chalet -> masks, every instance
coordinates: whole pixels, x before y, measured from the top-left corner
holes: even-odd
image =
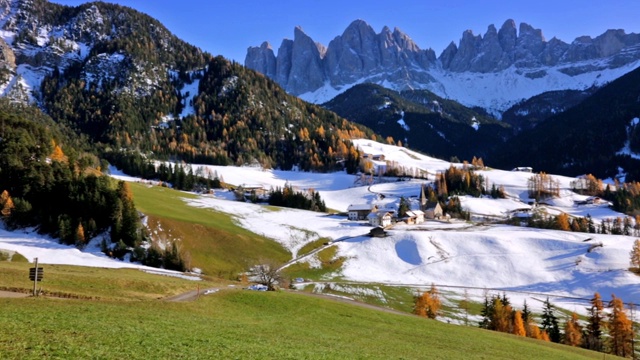
[[[513,168],[512,171],[517,172],[525,172],[532,173],[533,171],[532,167],[515,167],[517,168]]]
[[[443,210],[439,202],[428,202],[424,207],[424,218],[427,219],[438,219],[442,218],[443,214]]]
[[[603,203],[603,200],[600,198],[596,196],[590,196],[584,200],[575,202],[576,205],[592,205],[599,204]]]
[[[244,185],[244,183],[241,187],[244,192],[244,195],[248,197],[254,194],[257,196],[263,196],[268,194],[269,190],[260,185]]]
[[[404,217],[403,220],[404,221],[408,224],[419,224],[424,222],[424,212],[420,210],[412,210],[406,212]]]
[[[391,225],[392,221],[392,217],[391,213],[387,212],[371,212],[367,217],[368,222],[369,221],[370,226],[379,226],[384,228]]]
[[[348,219],[354,221],[361,220],[365,220],[370,213],[378,210],[377,205],[367,204],[354,204],[348,206]]]
[[[385,155],[383,154],[364,154],[362,157],[366,159],[368,159],[376,161],[385,161]]]

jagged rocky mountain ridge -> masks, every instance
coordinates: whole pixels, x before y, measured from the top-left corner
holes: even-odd
[[[540,30],[522,22],[517,29],[515,21],[507,20],[499,30],[491,24],[484,36],[474,34],[469,30],[464,32],[458,46],[453,41],[438,57],[432,49],[422,49],[407,35],[397,28],[392,31],[386,27],[378,34],[362,19],[350,24],[342,35],[338,36],[326,47],[316,43],[298,27],[294,30],[294,40],[284,39],[276,54],[269,43],[248,49],[245,65],[274,79],[289,92],[309,101],[320,103],[327,101],[355,84],[365,82],[376,83],[396,90],[427,89],[442,97],[456,100],[467,106],[480,106],[498,114],[517,102],[547,91],[574,89],[581,90],[606,83],[630,71],[640,65],[640,34],[627,34],[622,30],[609,30],[597,37],[582,36],[568,44],[556,38],[547,41]]]

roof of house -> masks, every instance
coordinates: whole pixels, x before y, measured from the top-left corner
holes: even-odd
[[[372,210],[374,207],[374,205],[370,204],[352,204],[348,206],[348,211],[357,211]]]
[[[439,207],[439,202],[428,202],[426,205],[426,209],[430,209],[432,210],[436,208],[438,205]]]

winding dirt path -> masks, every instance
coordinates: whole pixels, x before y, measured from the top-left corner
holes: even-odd
[[[31,296],[29,295],[31,294],[15,292],[5,291],[0,291],[0,298],[23,298]]]

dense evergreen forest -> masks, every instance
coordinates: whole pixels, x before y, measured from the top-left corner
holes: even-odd
[[[107,233],[110,241],[104,240],[103,251],[121,259],[125,254],[131,252],[134,259],[147,264],[149,259],[157,262],[158,257],[163,258],[166,254],[152,254],[154,258],[148,258],[149,252],[140,246],[147,239],[127,183],[115,181],[100,172],[106,164],[93,154],[79,151],[66,144],[71,142],[51,119],[36,108],[13,104],[3,99],[0,103],[0,207],[2,219],[8,228],[35,227],[40,233],[59,238],[61,243],[72,244],[82,249],[91,239]],[[173,261],[173,268],[185,267],[178,261]]]

